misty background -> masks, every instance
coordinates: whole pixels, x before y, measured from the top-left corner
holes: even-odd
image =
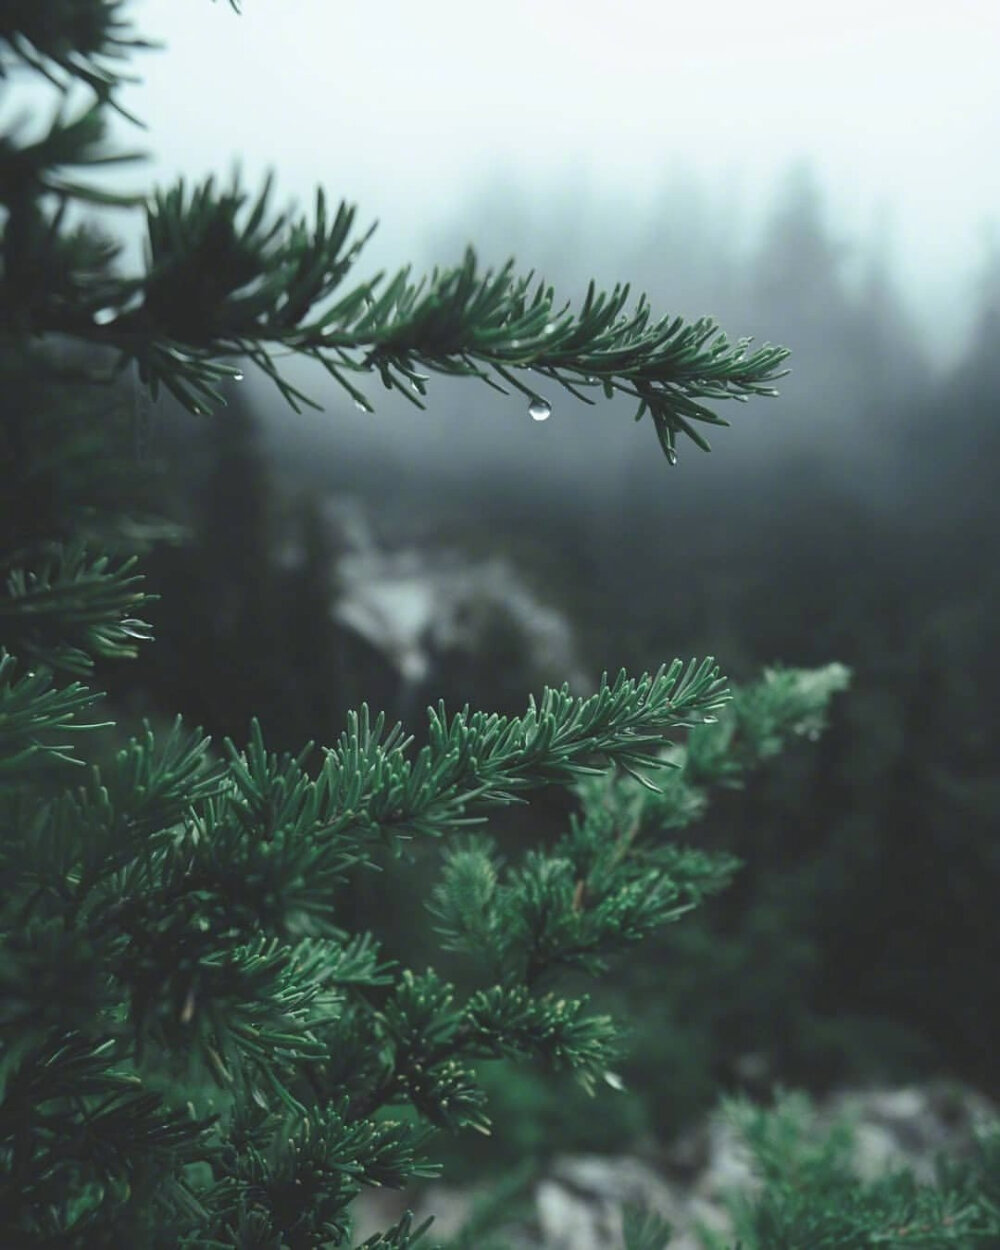
[[[416,273],[458,262],[467,244],[494,266],[512,256],[577,302],[591,277],[604,287],[626,280],[661,313],[715,316],[732,337],[748,334],[791,346],[793,370],[780,401],[722,405],[735,428],[717,433],[711,458],[687,447],[675,474],[658,464],[649,427],[633,426],[626,405],[602,404],[590,411],[566,394],[549,394],[555,415],[544,427],[529,420],[519,396],[505,401],[480,386],[434,379],[425,414],[370,385],[376,415],[361,413],[322,374],[289,360],[290,373],[326,410],[292,415],[251,371],[245,389],[263,424],[268,451],[329,483],[326,460],[353,457],[384,472],[394,491],[441,500],[440,478],[478,498],[469,470],[520,480],[527,492],[564,485],[605,511],[635,497],[636,482],[681,506],[702,499],[706,518],[739,479],[744,497],[765,471],[797,481],[803,495],[818,474],[877,510],[913,494],[907,473],[928,467],[941,440],[906,443],[884,414],[888,395],[896,409],[916,406],[932,381],[959,374],[996,298],[998,170],[1000,12],[989,0],[967,0],[947,6],[848,2],[831,18],[783,0],[710,7],[516,1],[505,6],[387,2],[375,20],[360,7],[307,0],[245,5],[242,16],[202,0],[147,0],[132,7],[143,31],[166,46],[139,59],[141,78],[123,102],[148,124],[151,162],[117,178],[119,185],[227,176],[238,166],[248,189],[276,169],[276,200],[309,210],[317,186],[359,205],[359,227],[381,223],[358,265],[358,278],[411,263]],[[142,244],[132,217],[122,222],[133,259]],[[134,148],[136,133],[121,123],[122,139]]]
[[[597,1118],[525,1074],[497,1081],[498,1139],[515,1152],[544,1139],[601,1148],[647,1131],[667,1135],[724,1089],[950,1073],[1000,1095],[996,1068],[1000,793],[995,762],[998,699],[997,422],[1000,249],[997,245],[1000,11],[995,4],[792,6],[527,3],[351,6],[289,0],[279,6],[148,0],[134,15],[168,50],[145,56],[125,103],[148,123],[155,181],[229,174],[237,160],[249,189],[274,167],[278,192],[308,209],[317,182],[382,222],[357,271],[456,264],[469,243],[487,265],[515,257],[576,304],[588,285],[629,281],[660,313],[715,316],[730,336],[782,343],[793,352],[780,399],[718,405],[733,427],[712,432],[709,456],[682,440],[676,468],[665,463],[651,427],[618,400],[589,406],[545,385],[551,418],[532,421],[523,396],[433,377],[424,413],[366,379],[373,415],[293,359],[286,372],[325,408],[296,415],[252,369],[210,423],[159,405],[152,411],[151,453],[164,467],[165,499],[189,536],[146,562],[157,591],[156,643],[124,677],[118,696],[138,715],[176,712],[240,743],[257,712],[275,749],[331,740],[362,699],[421,732],[422,707],[439,699],[517,713],[544,681],[592,689],[602,670],[653,668],[675,656],[714,654],[733,680],[749,681],[769,665],[849,664],[855,678],[820,742],[803,742],[741,793],[723,796],[690,839],[738,853],[746,864],[733,890],[669,933],[604,991],[609,1009],[642,1019],[624,1077],[633,1093]],[[344,911],[416,967],[438,955],[412,938],[435,869],[431,859],[343,900]],[[498,830],[510,850],[550,835],[567,816],[565,799],[546,796]],[[117,183],[149,185],[149,167]]]

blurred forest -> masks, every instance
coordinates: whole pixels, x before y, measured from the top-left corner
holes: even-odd
[[[433,378],[426,414],[369,390],[377,415],[359,414],[343,396],[319,393],[327,412],[298,417],[253,379],[232,390],[227,411],[205,422],[159,407],[150,437],[163,505],[187,535],[147,556],[157,643],[107,679],[130,716],[184,715],[216,736],[245,741],[250,715],[259,714],[272,750],[330,741],[362,699],[419,734],[428,701],[519,712],[542,681],[594,684],[602,669],[649,669],[674,656],[714,654],[732,680],[749,680],[769,664],[847,663],[855,677],[821,740],[803,743],[739,793],[725,793],[687,836],[745,861],[734,887],[623,965],[597,997],[637,1025],[631,1054],[621,1068],[628,1093],[604,1092],[599,1116],[583,1094],[499,1067],[491,1080],[497,1129],[491,1142],[461,1143],[463,1162],[565,1148],[616,1149],[636,1140],[665,1141],[726,1088],[765,1093],[774,1080],[821,1091],[838,1082],[950,1073],[1000,1097],[995,1039],[1000,1035],[1000,782],[994,761],[1000,686],[996,397],[1000,391],[1000,254],[987,255],[971,300],[975,326],[958,364],[934,364],[897,292],[887,236],[861,247],[836,238],[809,169],[792,171],[753,247],[734,245],[734,207],[678,185],[632,230],[627,203],[591,204],[570,189],[554,203],[490,187],[427,246],[442,263],[470,240],[494,264],[513,254],[575,300],[593,275],[601,285],[629,278],[659,312],[716,316],[726,330],[790,346],[794,371],[777,401],[721,408],[734,427],[714,432],[710,457],[683,443],[677,468],[664,462],[651,429],[616,402],[589,408],[552,388],[550,421],[531,422],[523,398]],[[423,906],[437,863],[433,847],[344,895],[345,925],[375,929],[392,953],[419,969],[431,960],[461,983],[463,970],[440,962]],[[421,577],[444,562],[452,571],[494,569],[492,589],[455,607],[450,633],[416,622],[405,657],[336,603],[364,599],[365,568],[397,588],[399,613],[411,612]],[[568,814],[563,796],[512,811],[496,833],[509,852],[555,833]],[[574,654],[528,654],[524,619],[533,611],[565,621]]]

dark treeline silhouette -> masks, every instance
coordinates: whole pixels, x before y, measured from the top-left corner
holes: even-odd
[[[795,371],[777,404],[732,408],[733,429],[714,433],[712,457],[684,445],[676,470],[662,462],[651,430],[616,403],[589,410],[552,389],[553,419],[535,427],[520,403],[435,379],[426,415],[391,405],[362,421],[339,396],[322,422],[270,417],[260,392],[237,391],[229,414],[210,424],[161,422],[159,450],[173,465],[177,508],[192,530],[189,543],[161,550],[149,575],[164,597],[155,646],[141,665],[142,709],[178,708],[213,732],[243,740],[251,713],[260,714],[275,747],[329,740],[361,698],[396,714],[396,685],[383,657],[330,620],[337,540],[323,525],[322,496],[348,492],[362,503],[381,542],[502,552],[540,577],[553,604],[570,614],[589,670],[654,667],[674,655],[713,653],[737,681],[770,664],[848,663],[856,676],[822,742],[804,745],[745,793],[728,796],[697,834],[706,845],[734,850],[746,863],[734,889],[653,946],[611,990],[645,1021],[625,1071],[656,1131],[666,1134],[726,1088],[774,1078],[821,1089],[832,1081],[946,1071],[1000,1093],[994,1051],[999,1027],[1000,784],[995,779],[995,710],[1000,698],[996,395],[999,391],[1000,266],[994,256],[983,273],[975,333],[957,366],[935,371],[918,342],[884,256],[875,250],[850,282],[815,182],[804,168],[791,174],[753,254],[740,256],[727,243],[729,218],[676,198],[655,230],[627,237],[589,226],[584,209],[542,230],[521,201],[491,197],[460,229],[534,265],[561,290],[577,294],[587,278],[633,277],[659,311],[712,314],[792,347]],[[486,655],[456,674],[430,672],[409,706],[447,698],[491,708],[511,684]],[[565,1132],[579,1144],[595,1126],[573,1116]],[[400,883],[399,916],[425,891]],[[620,1122],[633,1132],[640,1121],[633,1104]]]

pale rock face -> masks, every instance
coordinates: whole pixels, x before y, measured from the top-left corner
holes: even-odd
[[[552,1165],[550,1177],[541,1180],[535,1187],[535,1205],[542,1244],[549,1250],[599,1250],[621,1243],[621,1206],[628,1202],[643,1202],[678,1226],[684,1218],[683,1206],[669,1184],[644,1162],[633,1158],[608,1158],[597,1156],[558,1157]]]
[[[543,1181],[536,1187],[535,1202],[543,1243],[553,1250],[593,1250],[612,1235],[610,1220],[611,1212],[606,1210],[606,1204],[582,1201],[560,1185],[551,1181]]]
[[[750,1154],[732,1125],[717,1111],[662,1153],[663,1170],[632,1156],[559,1156],[534,1183],[532,1195],[533,1219],[503,1234],[511,1250],[622,1250],[622,1204],[641,1200],[671,1223],[675,1232],[669,1250],[704,1250],[696,1229],[701,1226],[724,1237],[732,1230],[723,1197],[730,1192],[751,1192],[760,1185],[750,1169]],[[958,1156],[972,1149],[975,1128],[1000,1116],[1000,1110],[987,1097],[954,1082],[888,1089],[842,1090],[815,1105],[817,1133],[822,1133],[833,1120],[848,1116],[855,1125],[855,1170],[861,1180],[872,1180],[889,1168],[908,1167],[923,1184],[934,1180],[933,1159],[938,1152]],[[431,1185],[410,1195],[361,1195],[355,1245],[374,1230],[386,1227],[410,1205],[420,1220],[435,1214],[429,1242],[455,1235],[478,1192]]]
[[[832,1096],[822,1109],[825,1120],[845,1115],[855,1122],[856,1147],[854,1164],[857,1174],[865,1179],[874,1179],[903,1161],[922,1184],[934,1181],[934,1157],[941,1152],[960,1157],[971,1148],[975,1128],[996,1117],[998,1110],[988,1098],[974,1091],[949,1083],[939,1083],[926,1086],[877,1091],[846,1090]]]
[[[395,668],[403,682],[415,685],[427,680],[437,664],[456,654],[486,659],[499,624],[516,645],[519,668],[549,684],[569,682],[575,693],[589,693],[594,684],[578,664],[573,628],[564,613],[542,600],[510,561],[500,556],[473,559],[457,551],[419,547],[390,550],[380,547],[364,512],[358,506],[336,508],[331,500],[324,514],[340,550],[336,563],[338,590],[330,609],[332,618],[367,641]]]
[[[733,1126],[716,1114],[710,1118],[707,1125],[708,1137],[708,1156],[705,1166],[692,1187],[693,1196],[712,1204],[721,1199],[723,1195],[737,1189],[742,1191],[754,1189],[757,1184],[752,1168],[752,1155]]]

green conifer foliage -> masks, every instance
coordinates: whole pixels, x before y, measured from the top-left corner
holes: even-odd
[[[474,1063],[528,1056],[572,1073],[589,1090],[609,1081],[622,1039],[614,1021],[555,988],[564,969],[590,973],[726,884],[736,864],[663,842],[699,810],[705,790],[778,747],[783,726],[813,726],[843,674],[775,678],[734,741],[727,686],[712,659],[673,662],[634,679],[623,672],[586,699],[549,688],[518,717],[431,708],[427,745],[414,751],[404,730],[361,707],[308,771],[306,754],[274,754],[254,721],[245,747],[211,744],[181,722],[108,748],[96,665],[130,658],[149,636],[137,549],[155,535],[122,485],[121,398],[110,382],[132,363],[151,391],[164,386],[195,412],[213,407],[238,358],[258,365],[292,404],[309,401],[279,375],[273,353],[288,348],[318,361],[360,403],[365,373],[421,401],[429,369],[534,393],[522,371],[573,390],[631,394],[672,462],[678,434],[704,445],[700,424],[723,424],[705,402],[770,392],[786,352],[729,342],[710,321],[652,320],[643,299],[629,310],[627,286],[560,310],[548,288],[505,268],[482,274],[471,250],[460,265],[413,284],[407,273],[344,287],[361,245],[348,206],[330,214],[320,192],[313,221],[268,213],[268,194],[179,185],[140,203],[91,187],[86,173],[123,157],[104,143],[123,55],[141,47],[118,0],[5,4],[0,17],[0,70],[27,66],[64,91],[76,82],[92,99],[75,113],[67,94],[42,138],[0,137],[3,509],[0,698],[0,1245],[14,1247],[229,1247],[294,1250],[349,1244],[352,1201],[365,1186],[397,1186],[435,1174],[434,1132],[490,1129]],[[445,865],[430,907],[444,947],[469,952],[483,967],[479,989],[461,995],[435,971],[387,963],[370,934],[345,931],[331,900],[385,848],[442,839]],[[504,866],[476,825],[549,783],[580,786],[581,814],[559,846]],[[71,207],[132,206],[147,213],[148,269],[130,277],[114,269],[118,247],[94,224],[67,226]],[[408,1215],[365,1245],[403,1250],[424,1235]],[[656,1250],[665,1232],[655,1220],[629,1215],[630,1250]],[[113,454],[73,415],[82,395],[107,406],[97,425]],[[61,348],[67,338],[107,355],[72,361]]]

